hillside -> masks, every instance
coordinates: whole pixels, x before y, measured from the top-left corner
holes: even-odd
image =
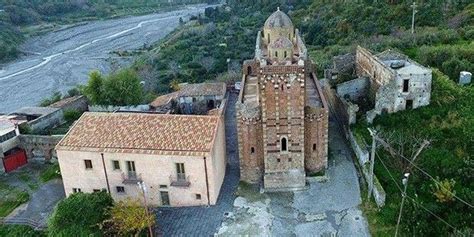
[[[17,0],[13,1],[5,0],[0,0],[0,63],[8,61],[18,57],[21,53],[17,47],[28,37],[55,29],[61,25],[66,25],[84,21],[118,17],[128,15],[135,15],[146,14],[175,8],[184,4],[207,3],[217,2],[212,0],[177,0],[173,1],[155,0],[142,0],[136,1],[130,0],[96,1],[56,1],[52,0],[38,1]]]

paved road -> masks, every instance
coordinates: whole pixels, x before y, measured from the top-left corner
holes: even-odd
[[[226,213],[232,211],[233,204],[235,197],[235,192],[239,182],[240,177],[237,139],[237,131],[235,117],[235,103],[237,98],[237,94],[230,94],[225,115],[226,137],[226,147],[228,163],[226,169],[226,173],[219,197],[216,205],[209,207],[203,207],[159,208],[156,211],[159,231],[165,236],[210,236],[215,234],[224,219]]]
[[[148,45],[161,39],[178,26],[180,17],[186,19],[190,16],[204,11],[206,5],[195,5],[186,9],[164,13],[102,21],[96,21],[83,25],[49,33],[39,37],[32,38],[22,46],[23,50],[32,54],[9,64],[0,67],[0,113],[11,112],[21,107],[37,105],[42,99],[50,96],[55,91],[65,92],[76,85],[86,83],[89,71],[97,69],[105,73],[110,72],[110,57],[115,56],[109,53],[115,50],[126,50],[137,49],[146,44]]]

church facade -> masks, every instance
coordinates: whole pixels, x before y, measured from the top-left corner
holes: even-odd
[[[298,30],[294,28],[292,22],[288,16],[278,9],[266,20],[263,30],[258,32],[256,43],[254,59],[245,61],[243,65],[242,88],[236,105],[239,146],[240,168],[241,180],[250,183],[261,183],[266,191],[293,190],[305,188],[306,176],[327,170],[328,143],[328,107],[315,73],[314,66],[307,54],[307,50]]]

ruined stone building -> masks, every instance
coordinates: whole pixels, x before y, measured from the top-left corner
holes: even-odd
[[[372,122],[376,115],[384,113],[392,113],[403,110],[417,108],[423,106],[429,105],[431,95],[432,73],[431,69],[425,67],[410,59],[405,55],[392,50],[387,50],[381,53],[374,55],[368,50],[358,46],[356,50],[355,54],[348,54],[335,57],[333,68],[325,71],[325,77],[334,84],[343,81],[335,86],[337,96],[346,109],[346,114],[349,124],[355,123],[355,114],[361,109],[366,113],[367,121]],[[363,108],[360,108],[359,104],[363,104]],[[351,77],[356,79],[349,80]]]
[[[237,118],[241,180],[251,183],[263,183],[265,191],[304,188],[306,175],[323,171],[327,168],[328,110],[327,104],[318,81],[314,72],[313,64],[307,55],[307,50],[298,30],[294,28],[291,19],[279,9],[266,20],[263,30],[258,32],[256,42],[255,55],[254,59],[245,61],[243,67],[242,87],[237,104]]]
[[[367,50],[359,46],[356,51],[356,72],[358,76],[364,76],[369,78],[371,90],[375,92],[375,105],[373,111],[369,111],[367,115],[369,121],[378,114],[384,112],[391,113],[407,109],[411,109],[423,106],[429,105],[431,92],[432,71],[410,59],[406,56],[391,50],[387,50],[379,54],[374,55]]]

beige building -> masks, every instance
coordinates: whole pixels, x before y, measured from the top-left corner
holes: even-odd
[[[224,177],[226,164],[225,135],[223,116],[221,110],[215,115],[204,116],[190,115],[176,115],[129,113],[85,113],[56,147],[60,167],[67,196],[75,192],[92,192],[106,189],[116,201],[129,197],[143,199],[142,193],[138,183],[144,183],[148,204],[152,206],[179,206],[212,205],[216,203]]]

